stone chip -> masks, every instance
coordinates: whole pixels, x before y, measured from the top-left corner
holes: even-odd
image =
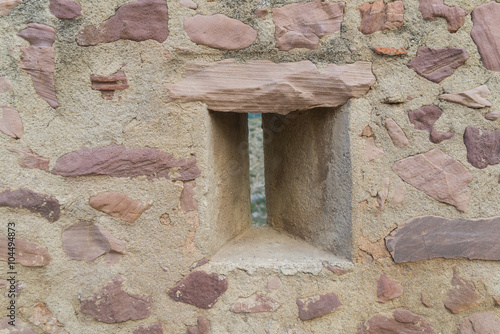
[[[491,92],[486,85],[484,85],[462,92],[450,94],[444,94],[440,95],[440,99],[451,102],[458,103],[471,108],[482,108],[491,106],[491,103],[486,99],[491,93]]]
[[[448,32],[454,33],[464,24],[467,11],[457,6],[452,7],[445,5],[443,0],[419,0],[419,9],[422,15],[425,20],[430,20],[434,21],[438,16],[447,20],[448,26]]]
[[[455,135],[451,132],[444,133],[440,132],[434,129],[435,122],[439,119],[442,114],[441,108],[432,105],[428,105],[416,110],[408,111],[408,115],[411,123],[415,126],[416,129],[425,131],[429,132],[429,138],[432,143],[440,143],[445,140],[449,139]]]
[[[19,263],[24,266],[29,267],[40,267],[45,266],[49,264],[51,260],[51,256],[46,248],[34,242],[16,236],[15,241],[15,263]],[[8,238],[4,236],[0,236],[0,261],[8,262],[8,246],[9,242]]]
[[[0,207],[5,207],[26,209],[34,213],[37,213],[50,222],[54,222],[58,220],[60,216],[60,208],[59,201],[55,198],[49,195],[41,194],[32,191],[28,189],[21,188],[16,190],[4,189],[0,189]]]
[[[481,300],[481,296],[476,290],[474,283],[459,276],[457,271],[458,270],[454,269],[452,281],[452,286],[448,293],[447,298],[444,302],[445,307],[451,311],[454,314],[467,310],[477,305],[480,300]]]

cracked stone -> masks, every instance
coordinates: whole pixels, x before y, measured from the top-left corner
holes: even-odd
[[[133,223],[141,216],[143,212],[149,209],[150,205],[141,203],[141,201],[132,199],[125,194],[117,192],[104,192],[90,198],[89,202],[90,206],[111,216],[116,217],[126,222]]]

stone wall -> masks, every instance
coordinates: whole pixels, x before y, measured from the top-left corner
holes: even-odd
[[[8,316],[0,320],[1,333],[366,333],[500,333],[500,34],[500,2],[479,0],[435,0],[308,2],[281,0],[76,0],[0,0],[0,167],[0,305],[4,315],[15,314],[15,328]],[[251,228],[247,114],[262,111],[263,118],[269,227]],[[15,262],[8,259],[14,245]]]

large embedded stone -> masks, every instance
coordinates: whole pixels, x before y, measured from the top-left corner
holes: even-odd
[[[456,69],[464,64],[469,57],[465,48],[453,48],[433,49],[423,46],[418,48],[416,57],[406,65],[415,70],[418,74],[431,81],[438,83],[453,74]]]
[[[388,132],[388,133],[392,140],[394,145],[397,147],[401,148],[406,146],[410,143],[409,142],[405,134],[398,124],[391,118],[387,118],[386,120],[385,118],[385,126]]]
[[[160,322],[148,326],[142,325],[134,330],[133,334],[161,334],[165,333],[163,331],[162,323]]]
[[[125,254],[126,242],[115,238],[111,233],[99,225],[94,223],[89,224],[89,223],[83,221],[70,225],[63,230],[62,237],[63,248],[69,259],[78,260],[92,261],[105,254],[108,262],[113,262],[117,254]]]
[[[463,320],[456,334],[500,334],[500,319],[496,317],[494,312],[482,312],[478,313],[475,313],[468,317]]]
[[[464,135],[464,143],[467,149],[467,156],[468,162],[472,164],[474,167],[482,169],[487,167],[489,165],[495,165],[500,163],[500,129],[494,130],[489,130],[470,126],[466,128]]]
[[[118,275],[109,283],[93,296],[88,298],[81,299],[81,312],[90,316],[99,321],[110,324],[122,322],[130,320],[135,320],[144,319],[150,316],[150,310],[152,306],[152,295],[147,296],[135,295],[130,294],[125,291],[122,286],[126,279],[123,275]]]
[[[8,148],[9,151],[18,154],[18,163],[20,167],[30,169],[39,169],[49,173],[49,167],[50,159],[38,155],[33,153],[29,148]]]
[[[359,30],[364,34],[371,34],[377,31],[396,29],[402,29],[404,18],[404,6],[402,1],[396,1],[385,4],[383,0],[379,0],[379,1],[372,3],[367,2],[356,8],[360,11],[361,19],[361,23]]]
[[[467,310],[477,305],[480,299],[481,301],[481,296],[476,290],[474,283],[459,276],[455,268],[454,270],[453,277],[451,283],[452,286],[448,293],[447,299],[444,302],[445,307],[451,311],[454,314]]]
[[[485,115],[486,120],[495,121],[499,119],[500,119],[500,110],[495,110],[497,111],[492,111]]]
[[[270,312],[274,312],[280,307],[280,303],[273,299],[267,296],[258,293],[246,298],[241,298],[232,306],[231,311],[234,313],[249,313]]]
[[[276,47],[282,51],[288,51],[294,48],[298,48],[317,49],[321,38],[339,31],[343,20],[343,10],[345,6],[345,2],[324,2],[315,1],[311,2],[304,2],[289,4],[279,8],[273,8],[273,20],[275,25]]]
[[[3,110],[2,117],[0,120],[0,131],[9,136],[15,139],[19,139],[23,136],[24,132],[23,125],[22,121],[17,110],[11,107],[5,106],[0,106]]]
[[[257,31],[250,26],[245,24],[238,20],[226,16],[222,14],[211,15],[213,16],[197,15],[184,19],[184,29],[191,41],[197,44],[204,45],[214,48],[224,50],[237,50],[245,48],[251,45],[257,39]]]
[[[228,283],[225,277],[214,274],[209,274],[203,271],[193,271],[179,282],[176,286],[169,290],[168,294],[171,299],[194,305],[195,306],[206,309],[213,307],[219,297],[224,294],[228,287]]]
[[[299,311],[299,317],[302,321],[311,320],[322,316],[330,313],[334,311],[339,308],[342,304],[338,298],[334,293],[329,293],[331,294],[318,295],[303,299],[297,299],[296,301]]]
[[[468,186],[472,181],[472,175],[468,169],[464,167],[461,163],[436,148],[428,152],[409,157],[396,162],[391,169],[405,181],[438,201],[455,206],[460,211],[465,211],[468,204],[470,195]]]
[[[465,10],[460,7],[454,6],[452,7],[445,5],[443,0],[419,0],[419,9],[422,15],[425,20],[435,20],[435,18],[440,17],[446,19],[448,26],[448,32],[454,33],[464,24],[467,13]]]
[[[78,44],[84,46],[91,46],[103,43],[115,42],[121,39],[136,41],[155,40],[162,44],[167,38],[169,33],[168,26],[168,15],[167,2],[164,0],[139,0],[122,5],[111,18],[97,26],[87,26],[79,32],[76,38]]]
[[[73,19],[81,15],[81,5],[76,2],[68,0],[50,0],[49,11],[55,16],[60,19]]]
[[[497,17],[500,17],[500,3],[491,0],[490,2],[479,6],[474,9],[472,15],[473,27],[471,31],[471,36],[478,48],[483,63],[486,68],[493,71],[500,71],[500,22]]]
[[[54,62],[55,56],[55,52],[52,46],[55,40],[55,29],[49,26],[37,23],[29,23],[27,28],[20,31],[18,35],[30,43],[30,47],[21,47],[20,49],[23,55],[19,66],[30,75],[34,87],[37,94],[49,104],[53,108],[57,108],[59,104],[55,93],[54,76],[55,67]]]
[[[432,105],[428,105],[416,110],[408,111],[408,115],[411,123],[415,126],[416,129],[425,131],[429,132],[430,141],[434,143],[439,143],[445,140],[449,139],[455,135],[451,132],[445,133],[439,132],[433,128],[435,123],[439,118],[443,114],[440,108]]]
[[[360,326],[356,334],[432,334],[437,334],[426,319],[407,310],[399,309],[394,311],[391,318],[381,314],[376,315],[361,325]]]
[[[22,1],[20,0],[0,0],[0,15],[6,15],[10,13],[16,6],[22,3]]]
[[[0,207],[6,207],[26,209],[34,213],[37,213],[50,222],[54,222],[58,220],[60,216],[60,206],[58,200],[50,195],[40,194],[27,189],[22,188],[17,190],[3,189],[0,188]]]
[[[368,161],[373,161],[381,157],[384,153],[384,151],[382,147],[380,147],[376,146],[374,137],[368,137],[365,141],[364,154]]]
[[[33,267],[40,267],[49,264],[51,260],[51,256],[46,248],[36,243],[16,236],[14,241],[15,245],[14,256],[15,260],[14,262],[20,264],[24,266]],[[8,238],[4,236],[0,236],[0,261],[10,262],[8,252],[9,254],[9,242],[12,242]]]
[[[451,102],[458,103],[471,108],[482,108],[491,106],[491,103],[486,99],[491,93],[491,92],[486,85],[484,85],[462,92],[450,94],[444,94],[440,95],[440,99]]]
[[[145,210],[149,209],[150,205],[141,203],[141,201],[132,199],[125,194],[117,192],[104,192],[90,198],[89,203],[93,208],[108,214],[111,216],[116,217],[124,221],[131,223],[135,222]]]
[[[275,63],[263,60],[250,61],[244,64],[237,64],[233,59],[212,63],[192,63],[186,68],[186,78],[176,84],[164,84],[172,101],[186,102],[199,101],[207,104],[208,108],[215,111],[249,113],[272,113],[287,114],[292,111],[323,107],[333,107],[343,105],[351,98],[364,96],[376,80],[371,71],[371,62],[357,62],[353,64],[341,66],[330,64],[324,69],[320,71],[311,61],[305,61],[289,63]]]
[[[404,288],[399,284],[395,281],[386,275],[382,274],[379,279],[377,285],[377,294],[378,302],[385,303],[393,299],[401,296],[404,292]]]
[[[175,159],[173,155],[164,152],[157,149],[147,148],[140,148],[128,149],[123,146],[115,145],[110,145],[105,147],[89,148],[85,148],[66,154],[58,159],[52,170],[53,174],[69,177],[96,175],[107,175],[117,177],[134,177],[144,175],[150,179],[157,178],[163,178],[182,181],[193,180],[200,175],[200,171],[196,165],[196,159],[193,157],[186,160],[182,159]],[[171,169],[174,169],[178,175],[171,175]]]
[[[393,231],[386,239],[386,245],[396,263],[426,260],[439,257],[448,258],[462,257],[470,259],[493,260],[500,260],[500,245],[498,241],[500,237],[500,217],[486,218],[473,220],[469,219],[450,219],[432,216],[424,216],[407,220],[403,225]]]

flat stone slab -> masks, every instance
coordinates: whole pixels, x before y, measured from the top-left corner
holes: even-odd
[[[186,69],[186,77],[178,83],[164,85],[169,94],[170,101],[187,102],[200,101],[208,105],[208,109],[215,111],[249,113],[272,113],[287,114],[292,111],[323,107],[335,107],[345,104],[349,99],[363,96],[375,82],[375,78],[371,71],[371,62],[362,62],[341,66],[330,64],[324,69],[320,71],[311,61],[306,61],[287,63],[276,63],[262,60],[250,61],[244,64],[239,64],[231,59],[213,63],[190,63]]]
[[[331,313],[340,307],[342,304],[338,298],[333,292],[328,294],[318,295],[303,299],[297,299],[296,301],[299,311],[299,317],[302,321],[311,320],[322,316]]]
[[[0,188],[0,207],[8,207],[13,208],[26,209],[32,212],[40,215],[51,223],[57,221],[60,216],[60,205],[57,199],[49,195],[36,193],[28,189],[21,188],[16,190],[4,189]]]
[[[410,219],[391,233],[386,239],[387,248],[396,263],[420,261],[439,257],[446,258],[464,257],[472,260],[476,259],[487,260],[500,260],[500,217],[485,218],[472,220],[468,219],[450,219],[433,216],[424,216]]]
[[[465,10],[460,7],[454,6],[452,7],[445,5],[443,0],[419,0],[419,9],[422,15],[425,20],[434,20],[439,17],[446,19],[448,25],[447,27],[449,32],[454,33],[464,24],[467,13]]]
[[[491,0],[490,2],[479,6],[473,10],[472,15],[473,27],[471,31],[471,36],[478,48],[483,63],[486,68],[493,71],[500,71],[500,22],[497,17],[500,17],[500,3]]]
[[[220,296],[225,293],[228,287],[227,279],[223,276],[220,276],[216,274],[209,274],[203,271],[194,271],[179,282],[176,286],[169,290],[168,294],[170,298],[176,301],[180,301],[186,303],[205,309],[212,308]]]
[[[429,80],[436,83],[439,83],[446,78],[452,75],[456,69],[464,64],[469,57],[465,48],[453,48],[433,49],[423,46],[418,48],[416,57],[411,61],[407,65],[420,75]]]
[[[376,315],[361,325],[356,334],[432,334],[437,334],[426,319],[407,310],[402,309],[398,309],[393,312],[392,317],[381,314]]]
[[[464,143],[467,149],[467,159],[470,164],[477,168],[483,169],[490,165],[495,165],[500,163],[500,129],[494,130],[489,130],[470,126],[466,128],[464,135]]]

